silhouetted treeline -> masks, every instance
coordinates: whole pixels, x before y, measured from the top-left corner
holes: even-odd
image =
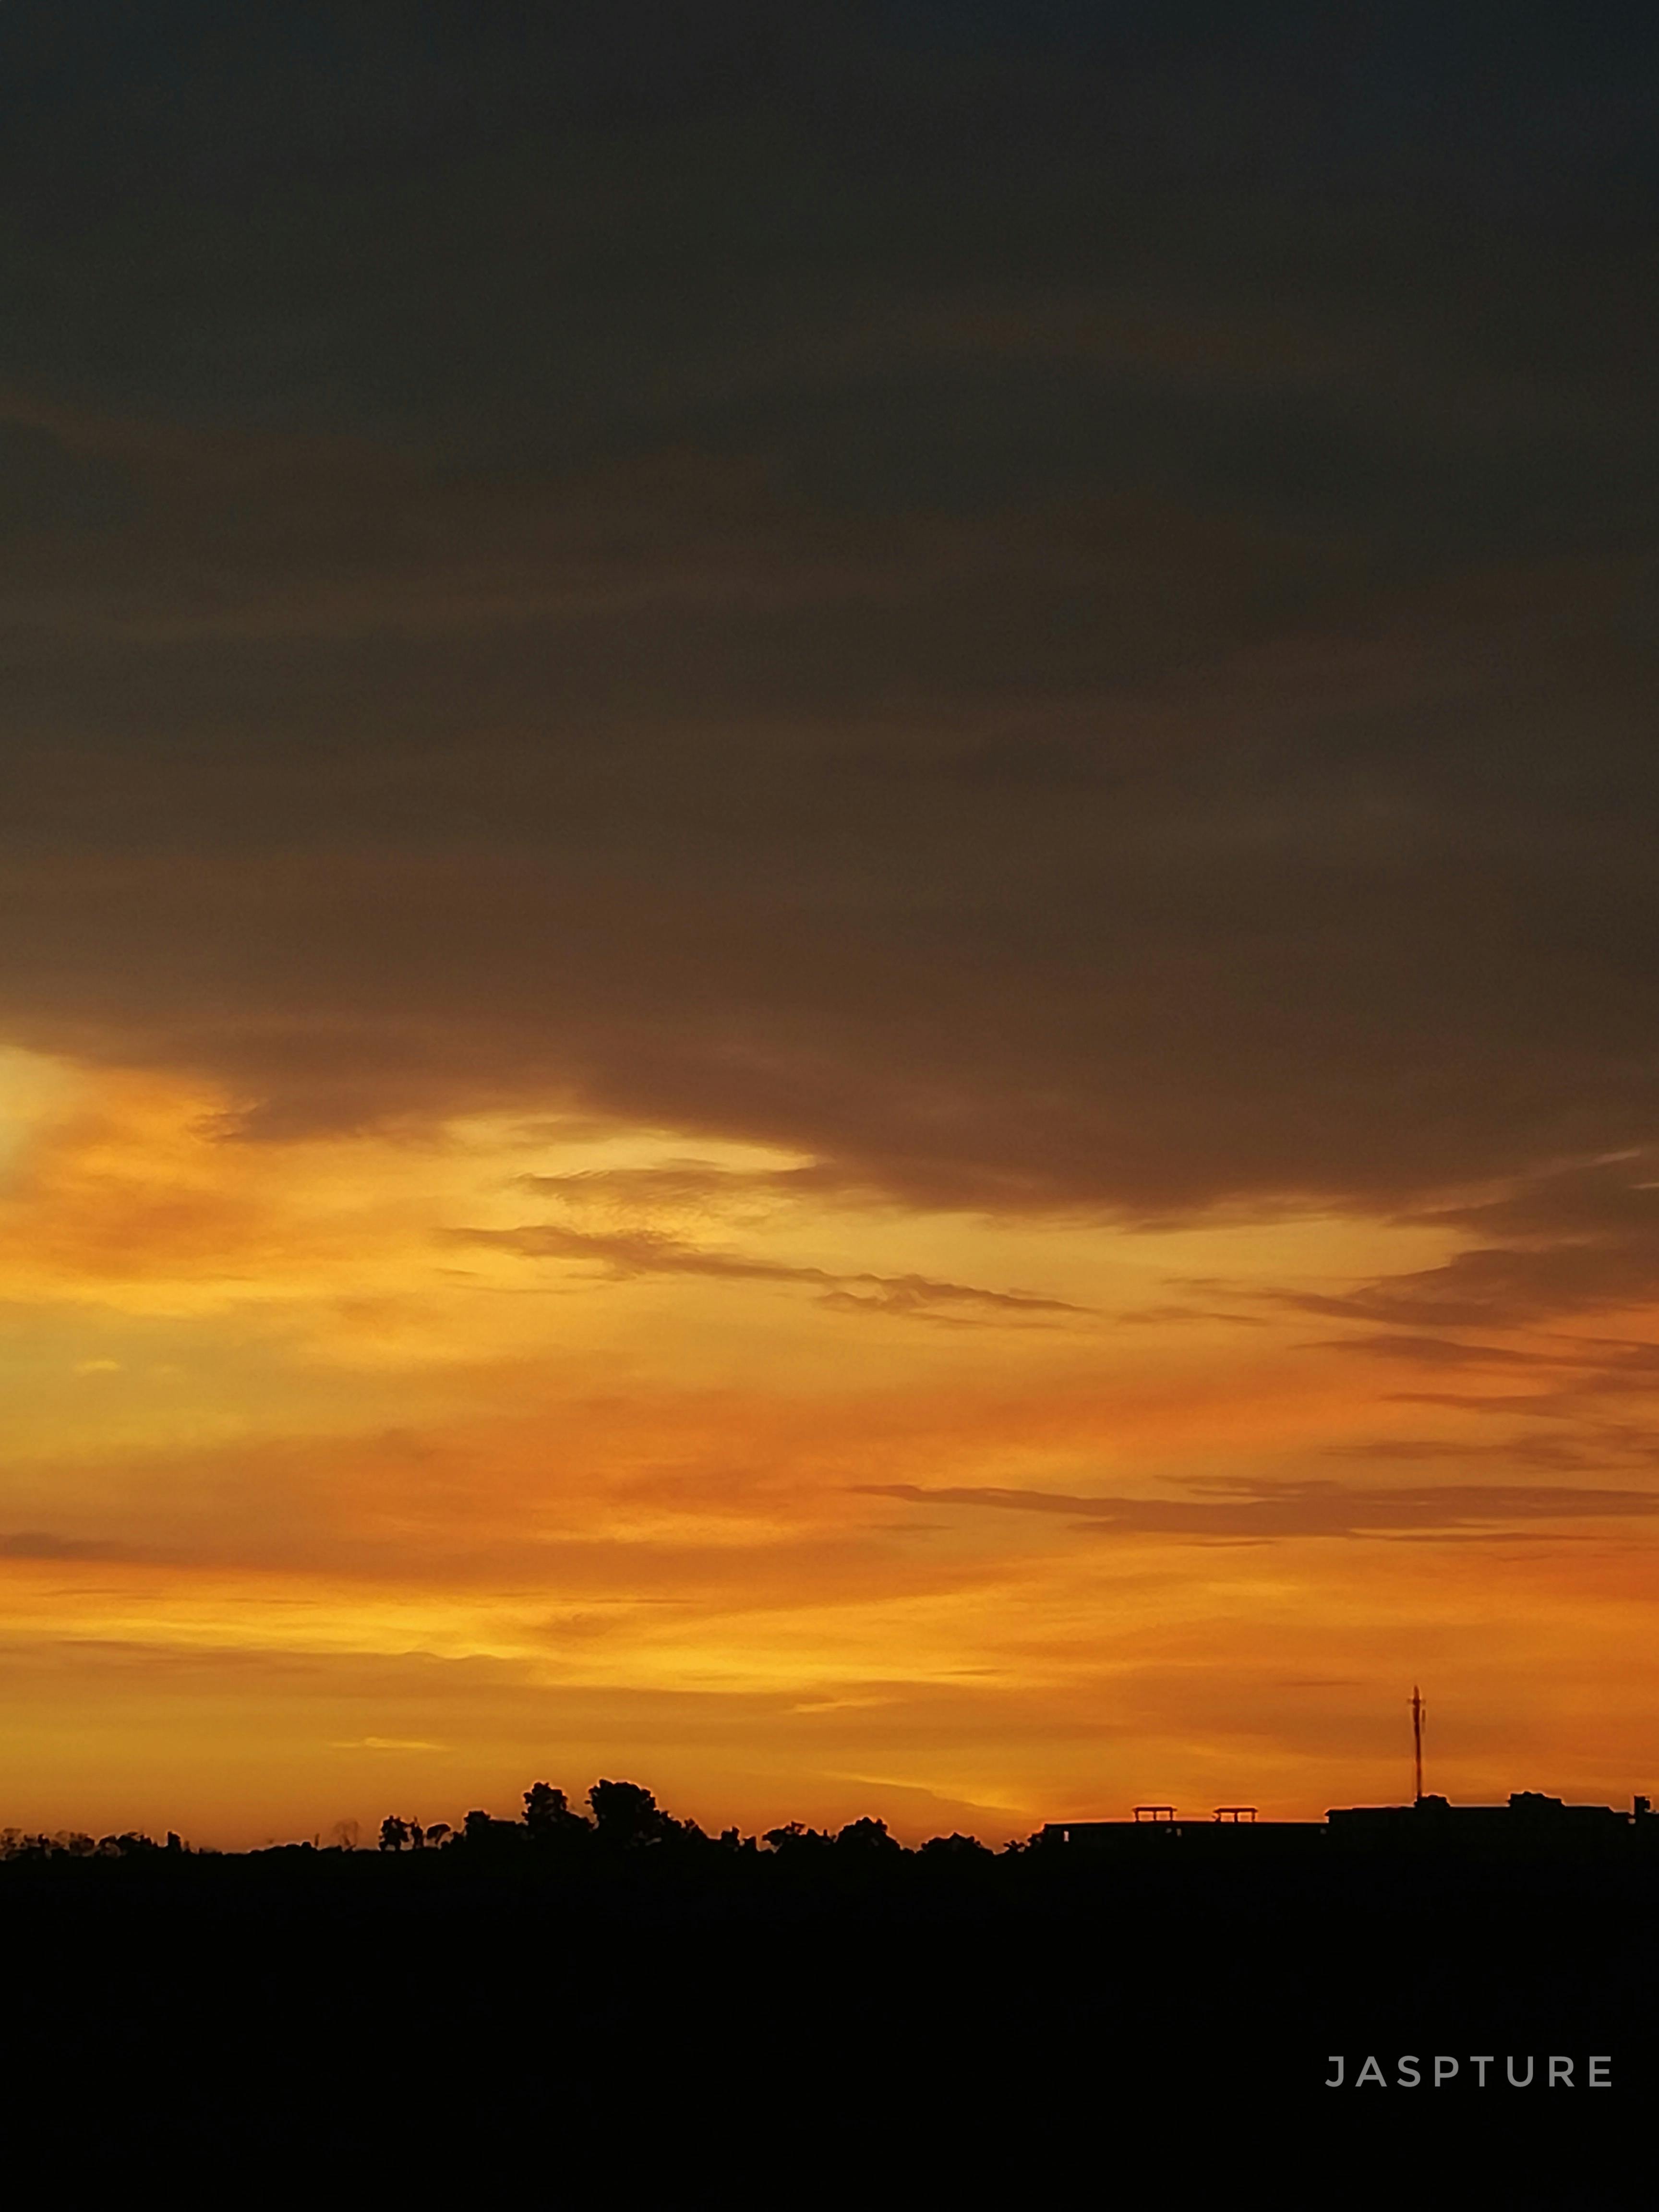
[[[799,1864],[834,1855],[836,1863],[871,1863],[884,1856],[956,1860],[994,1856],[977,1838],[956,1833],[933,1837],[913,1853],[890,1833],[884,1820],[863,1816],[835,1831],[816,1829],[795,1820],[746,1838],[733,1826],[712,1837],[695,1820],[678,1819],[659,1806],[653,1791],[632,1782],[600,1779],[587,1792],[587,1814],[574,1809],[564,1791],[540,1780],[524,1793],[524,1817],[515,1821],[472,1809],[457,1826],[441,1820],[424,1826],[417,1820],[390,1814],[380,1824],[378,1849],[384,1853],[438,1849],[474,1860],[509,1858],[513,1854],[557,1855],[571,1862],[651,1853],[689,1865],[710,1855],[771,1853]],[[1004,1848],[1017,1854],[1029,1846],[1015,1842]]]
[[[69,1828],[43,1835],[0,1828],[0,1860],[253,1858],[297,1855],[441,1857],[451,1867],[539,1869],[653,1865],[693,1876],[766,1862],[799,1875],[921,1869],[958,1875],[1019,1860],[1049,1869],[1182,1872],[1188,1876],[1290,1863],[1306,1868],[1356,1859],[1479,1863],[1523,1860],[1555,1865],[1630,1865],[1659,1875],[1659,1820],[1643,1796],[1631,1814],[1518,1791],[1507,1804],[1454,1808],[1441,1798],[1422,1798],[1412,1808],[1361,1808],[1320,1820],[1092,1820],[1051,1825],[995,1852],[975,1836],[932,1836],[912,1850],[872,1815],[827,1830],[793,1820],[750,1837],[731,1826],[711,1837],[696,1820],[679,1820],[638,1783],[592,1782],[583,1813],[549,1782],[537,1781],[525,1793],[525,1816],[515,1821],[476,1808],[454,1823],[387,1813],[378,1829],[378,1852],[359,1855],[356,1820],[337,1822],[329,1843],[285,1843],[239,1854],[194,1850],[170,1831],[165,1844],[133,1830],[97,1838]]]
[[[933,1864],[990,1859],[994,1854],[975,1838],[957,1833],[933,1837],[914,1852],[890,1834],[884,1821],[866,1815],[831,1832],[794,1821],[747,1837],[733,1826],[712,1837],[693,1820],[679,1820],[659,1807],[653,1792],[632,1782],[600,1779],[587,1792],[587,1813],[573,1808],[565,1792],[539,1780],[524,1793],[524,1817],[514,1820],[473,1808],[458,1824],[389,1814],[380,1824],[377,1850],[382,1855],[441,1851],[471,1864],[538,1863],[556,1856],[567,1863],[602,1863],[648,1853],[685,1869],[740,1855],[782,1856],[796,1868],[810,1863],[868,1866],[886,1858],[918,1858]],[[312,1852],[336,1856],[356,1851],[356,1823],[342,1822],[327,1845],[316,1841],[276,1845],[241,1856],[196,1850],[171,1831],[163,1844],[138,1831],[94,1838],[82,1832],[29,1832],[12,1826],[0,1831],[0,1861],[141,1859],[161,1854],[209,1857]],[[1004,1846],[1006,1854],[1018,1854],[1030,1846],[1017,1841]]]
[[[873,1816],[830,1831],[789,1821],[753,1837],[674,1817],[639,1784],[601,1780],[578,1806],[545,1781],[525,1791],[521,1818],[386,1816],[378,1836],[224,1854],[134,1835],[0,1833],[1,2075],[15,2171],[25,2135],[44,2156],[100,2146],[117,2177],[205,2169],[204,2194],[295,2153],[307,2191],[356,2158],[431,2194],[439,2156],[502,2160],[536,2185],[599,2172],[609,2203],[646,2196],[638,2160],[661,2152],[677,2202],[808,2188],[839,2162],[853,2202],[1000,2201],[1070,2188],[1094,2159],[1121,2185],[1142,2154],[1184,2169],[1197,2133],[1225,2146],[1233,2188],[1253,2130],[1278,2202],[1322,2202],[1389,2144],[1473,2131],[1491,2202],[1493,2159],[1567,2140],[1578,2164],[1559,2203],[1601,2203],[1596,2166],[1620,2113],[1645,2114],[1659,2051],[1651,1995],[1659,1974],[1659,1862],[1644,1850],[1526,1860],[1345,1850],[1310,1823],[1290,1843],[1244,1827],[1193,1848],[1146,1826],[1097,1850],[1041,1838],[995,1850],[958,1833],[907,1849]],[[1328,2093],[1332,2054],[1379,2055],[1390,2081],[1406,2053],[1459,2055],[1455,2091]],[[1572,2056],[1575,2095],[1475,2089],[1469,2053]],[[1284,2171],[1291,2144],[1322,2163],[1317,2187]],[[1613,2097],[1588,2091],[1589,2054],[1611,2055]]]
[[[189,1850],[176,1832],[168,1832],[164,1844],[140,1832],[131,1831],[96,1838],[81,1831],[59,1830],[50,1834],[24,1832],[14,1826],[0,1830],[0,1861],[99,1858],[133,1859],[161,1853],[178,1854]]]
[[[937,1834],[914,1849],[901,1843],[880,1819],[865,1815],[832,1831],[792,1820],[750,1836],[731,1826],[714,1834],[662,1808],[651,1790],[632,1782],[600,1778],[587,1791],[586,1812],[574,1808],[564,1791],[540,1779],[523,1793],[523,1817],[509,1820],[475,1808],[455,1823],[388,1813],[380,1823],[375,1851],[361,1852],[356,1822],[337,1822],[327,1845],[318,1838],[239,1854],[194,1850],[171,1831],[162,1844],[138,1831],[107,1835],[0,1830],[0,1862],[164,1861],[307,1856],[398,1860],[412,1856],[458,1869],[550,1872],[655,1868],[693,1886],[704,1877],[726,1888],[742,1869],[784,1868],[793,1880],[894,1877],[907,1881],[999,1880],[1012,1861],[1051,1879],[1064,1867],[1082,1880],[1149,1875],[1195,1880],[1292,1865],[1305,1870],[1358,1860],[1620,1865],[1650,1880],[1659,1875],[1659,1820],[1640,1797],[1632,1815],[1519,1793],[1506,1808],[1449,1808],[1436,1798],[1414,1806],[1333,1814],[1328,1822],[1090,1822],[1053,1826],[994,1850],[971,1834]]]

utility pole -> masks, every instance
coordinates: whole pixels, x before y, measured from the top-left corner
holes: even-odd
[[[1411,1704],[1413,1729],[1415,1784],[1415,1802],[1421,1802],[1424,1795],[1423,1782],[1423,1727],[1425,1707],[1419,1687],[1414,1684]]]

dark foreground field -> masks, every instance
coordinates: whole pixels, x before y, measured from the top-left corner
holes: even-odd
[[[1479,2201],[1607,2202],[1649,2131],[1654,2081],[1659,1883],[1651,1864],[1121,1863],[1060,1853],[935,1864],[897,1854],[866,1866],[740,1854],[690,1870],[650,1853],[579,1865],[469,1863],[465,1855],[289,1852],[215,1858],[182,1854],[0,1864],[8,2154],[18,2173],[40,2155],[73,2202],[76,2178],[252,2194],[380,2186],[449,2197],[458,2172],[489,2197],[532,2183],[542,2203],[573,2190],[617,2203],[719,2199],[997,2202],[1047,2195],[1228,2202],[1262,2185],[1286,2204],[1370,2202],[1405,2178],[1437,2203],[1465,2172]],[[1349,2081],[1373,2054],[1389,2086],[1326,2089],[1334,2053]],[[1532,2057],[1533,2086],[1509,2087],[1504,2061]],[[1547,2087],[1550,2057],[1572,2060],[1572,2086]],[[1418,2057],[1424,2086],[1400,2086],[1400,2056]],[[1610,2088],[1588,2086],[1589,2057],[1609,2059]],[[1458,2075],[1434,2088],[1434,2057],[1458,2058]],[[1483,2091],[1470,2059],[1493,2057]]]

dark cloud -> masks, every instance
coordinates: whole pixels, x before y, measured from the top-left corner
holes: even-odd
[[[1499,1195],[1477,1203],[1436,1209],[1424,1218],[1509,1240],[1583,1243],[1659,1236],[1659,1156],[1633,1152],[1624,1156],[1556,1168]]]
[[[1078,1525],[1104,1534],[1148,1534],[1207,1538],[1367,1537],[1478,1532],[1497,1534],[1537,1522],[1645,1518],[1659,1513],[1659,1492],[1495,1484],[1365,1489],[1320,1481],[1264,1483],[1242,1479],[1190,1486],[1210,1494],[1195,1498],[1146,1498],[1057,1493],[1016,1488],[860,1486],[866,1492],[937,1505],[969,1506],[1071,1516]]]
[[[1387,1438],[1324,1447],[1328,1456],[1363,1461],[1491,1461],[1559,1472],[1606,1473],[1615,1467],[1650,1468],[1659,1458],[1659,1446],[1651,1431],[1600,1422],[1565,1432],[1541,1434],[1535,1432],[1480,1440],[1437,1438]]]
[[[106,527],[130,518],[138,503],[137,488],[129,473],[116,462],[98,454],[76,451],[75,446],[35,422],[0,420],[0,536],[28,535]]]
[[[246,1099],[249,1134],[535,1101],[789,1145],[827,1179],[929,1205],[1103,1208],[1159,1219],[1219,1200],[1401,1201],[1650,1140],[1659,1121],[1654,547],[1652,23],[1511,8],[1337,24],[1329,10],[1011,7],[653,5],[134,9],[109,1],[54,18],[0,10],[2,233],[0,572],[8,719],[0,770],[0,1026],[23,1042],[208,1071]],[[1360,1317],[1431,1328],[1601,1297],[1616,1255],[1539,1259],[1498,1218],[1460,1267]]]
[[[1483,1346],[1452,1339],[1404,1334],[1328,1339],[1304,1348],[1358,1353],[1372,1358],[1403,1360],[1419,1365],[1467,1367],[1565,1366],[1578,1364],[1568,1358],[1520,1350],[1515,1347]],[[1340,1304],[1346,1302],[1328,1301],[1328,1304]]]
[[[1085,1314],[1090,1309],[1027,1292],[993,1291],[911,1275],[891,1277],[864,1272],[840,1274],[814,1266],[799,1266],[702,1248],[650,1229],[594,1234],[553,1224],[536,1224],[512,1230],[470,1230],[448,1232],[458,1241],[507,1249],[528,1257],[596,1261],[619,1279],[655,1273],[806,1285],[820,1291],[819,1303],[837,1311],[877,1311],[927,1319],[961,1318],[956,1309],[1012,1321]]]
[[[1638,1152],[1619,1158],[1566,1165],[1520,1180],[1510,1191],[1480,1202],[1428,1211],[1416,1219],[1504,1241],[1476,1244],[1437,1267],[1384,1278],[1347,1295],[1294,1294],[1287,1302],[1307,1311],[1418,1328],[1425,1323],[1455,1328],[1504,1328],[1604,1309],[1646,1304],[1659,1293],[1659,1187],[1654,1156]],[[1495,1364],[1571,1366],[1599,1373],[1605,1383],[1643,1387],[1642,1376],[1659,1373],[1659,1346],[1639,1342],[1571,1338],[1547,1352],[1474,1346],[1451,1339],[1411,1336],[1341,1340],[1340,1348],[1461,1364]]]

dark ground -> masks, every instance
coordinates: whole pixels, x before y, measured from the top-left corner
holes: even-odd
[[[286,1854],[0,1866],[9,2157],[43,2154],[58,2176],[245,2191],[283,2176],[438,2192],[458,2170],[492,2194],[542,2176],[545,2202],[575,2186],[624,2202],[750,2196],[988,2202],[1060,2192],[1199,2203],[1267,2189],[1275,2203],[1372,2202],[1410,2182],[1431,2201],[1604,2203],[1622,2188],[1652,2107],[1659,1869],[1645,1864],[1262,1864],[1203,1868],[1000,1859],[933,1869],[909,1856],[866,1869],[787,1868],[765,1856],[694,1874],[640,1856],[577,1869],[467,1863],[463,1854]],[[1460,2076],[1441,2089],[1397,2086],[1399,2054],[1458,2056]],[[1381,2058],[1388,2088],[1325,2090],[1334,2053]],[[1542,2086],[1550,2054],[1574,2058],[1572,2091]],[[1509,2055],[1538,2062],[1530,2090],[1503,2084]],[[1583,2086],[1590,2054],[1612,2057],[1610,2091]],[[1498,2079],[1478,2091],[1468,2057],[1493,2053]]]

